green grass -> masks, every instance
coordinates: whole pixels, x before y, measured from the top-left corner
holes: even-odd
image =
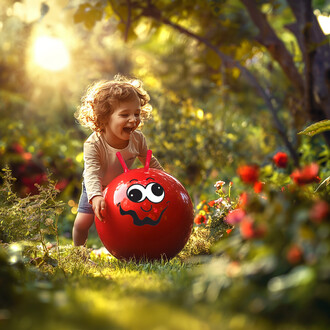
[[[194,295],[194,280],[197,270],[202,266],[189,262],[182,262],[178,257],[168,261],[147,262],[121,261],[104,254],[98,257],[92,254],[86,259],[88,249],[65,246],[61,248],[60,264],[56,267],[45,264],[40,270],[32,266],[27,267],[24,273],[19,274],[21,282],[16,285],[15,300],[10,308],[0,308],[0,327],[7,330],[34,329],[60,330],[109,329],[214,329],[303,329],[303,327],[288,325],[275,326],[270,321],[252,318],[244,314],[238,313],[229,314],[220,309],[219,305],[208,302],[198,301]]]

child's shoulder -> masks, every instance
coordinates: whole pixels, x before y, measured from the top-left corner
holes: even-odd
[[[133,140],[134,142],[141,143],[144,139],[145,141],[145,137],[143,133],[139,130],[135,130],[132,134],[131,136],[131,140]]]
[[[144,133],[143,135],[142,131],[138,130],[136,130],[133,132],[133,136],[137,138],[141,138],[140,139],[144,138]]]
[[[95,143],[99,142],[101,138],[101,134],[97,133],[98,132],[94,132],[86,139],[85,143]]]

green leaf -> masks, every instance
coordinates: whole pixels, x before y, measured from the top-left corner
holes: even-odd
[[[206,54],[206,59],[205,57],[206,62],[209,66],[215,70],[219,69],[219,68],[221,64],[221,60],[217,54],[212,50],[208,50]]]
[[[330,120],[322,120],[322,121],[315,123],[307,127],[307,128],[297,134],[302,134],[310,136],[313,136],[322,132],[326,131],[330,131]]]
[[[87,4],[81,4],[78,9],[74,14],[73,16],[74,20],[74,23],[80,23],[84,21],[85,17],[85,10],[89,9],[91,6]]]
[[[93,28],[96,23],[96,22],[101,20],[103,16],[103,9],[99,3],[94,6],[88,3],[85,3],[80,5],[77,11],[75,12],[74,17],[74,23],[84,23],[85,27],[90,30]]]

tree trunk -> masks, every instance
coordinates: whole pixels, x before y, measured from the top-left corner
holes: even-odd
[[[330,119],[330,46],[313,12],[311,0],[287,0],[288,3],[296,19],[296,23],[286,26],[296,37],[303,56],[305,65],[304,72],[304,107],[310,121],[315,122],[326,119]],[[330,146],[330,132],[325,132],[324,136],[328,145]]]
[[[255,0],[241,0],[247,9],[251,18],[256,26],[259,30],[259,34],[255,39],[261,44],[267,48],[273,59],[277,61],[281,67],[284,73],[302,97],[302,111],[298,111],[306,117],[301,119],[298,112],[298,122],[302,120],[315,122],[330,118],[330,60],[330,47],[323,33],[313,12],[311,0],[287,0],[288,3],[296,19],[295,23],[286,27],[295,35],[302,53],[304,62],[304,68],[303,77],[298,71],[292,57],[281,40],[277,36],[273,29],[268,22],[266,17],[260,10]],[[324,135],[328,145],[330,145],[330,133],[326,132]],[[292,114],[294,117],[297,109],[296,102],[293,102]],[[300,129],[303,127],[296,127]]]

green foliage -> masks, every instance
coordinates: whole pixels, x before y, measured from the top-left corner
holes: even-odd
[[[194,226],[191,234],[188,241],[183,249],[179,254],[178,257],[183,260],[187,260],[192,257],[196,256],[211,255],[211,249],[213,240],[210,236],[210,232],[209,229],[202,226]]]
[[[252,186],[245,186],[246,200],[238,203],[231,190],[233,184],[238,190],[239,184],[229,182],[228,186],[222,181],[216,181],[216,199],[209,202],[201,201],[196,218],[203,216],[204,222],[195,227],[187,245],[177,258],[152,262],[119,261],[107,253],[80,247],[46,244],[45,249],[31,246],[35,243],[33,235],[18,243],[0,244],[1,263],[0,284],[7,280],[9,284],[4,291],[6,299],[1,301],[2,307],[11,312],[14,305],[17,314],[22,316],[22,324],[26,322],[24,316],[28,314],[30,319],[51,329],[59,322],[68,327],[73,323],[78,324],[80,329],[87,329],[93,324],[109,325],[120,324],[122,328],[129,328],[134,321],[137,328],[159,324],[159,319],[163,324],[174,325],[160,316],[165,311],[175,314],[177,328],[181,328],[182,318],[198,327],[203,323],[218,325],[220,309],[223,322],[233,322],[238,311],[249,327],[252,320],[248,314],[257,315],[260,328],[273,328],[262,317],[283,322],[292,322],[298,319],[324,326],[330,302],[328,293],[330,280],[327,264],[329,260],[329,223],[326,217],[329,211],[329,187],[320,187],[318,193],[309,183],[301,186],[291,184],[283,190],[278,182],[287,183],[290,168],[271,171],[267,165],[260,172],[260,179],[266,182],[261,193],[251,192]],[[4,182],[1,188],[2,196],[9,218],[17,214],[16,207],[7,208],[16,201],[28,199],[16,197],[11,189],[13,179],[7,169],[4,173]],[[40,188],[40,198],[29,199],[32,206],[39,202],[39,208],[49,211],[55,199],[53,181],[52,188]],[[228,214],[240,206],[244,211],[244,218],[233,226],[227,223]],[[18,327],[17,318],[12,318],[9,312],[5,321],[8,329]],[[129,301],[144,308],[132,309]],[[305,308],[311,311],[311,317],[306,317]],[[125,318],[119,316],[118,305]],[[81,310],[85,311],[85,317],[81,320]],[[278,171],[284,177],[274,176]],[[45,317],[39,318],[41,309]],[[314,208],[320,204],[324,209]],[[151,316],[151,309],[157,317]],[[23,222],[16,226],[26,226]],[[93,306],[93,311],[86,306]]]
[[[311,125],[306,128],[302,131],[297,134],[303,134],[309,136],[313,136],[320,133],[327,131],[330,131],[330,120],[325,120],[318,122]]]
[[[213,248],[214,258],[204,266],[204,270],[195,281],[196,291],[195,299],[215,304],[224,311],[231,310],[284,320],[300,320],[309,324],[318,323],[321,327],[326,325],[328,319],[327,312],[330,306],[330,274],[328,264],[330,257],[330,247],[329,243],[330,225],[329,220],[330,210],[329,187],[324,187],[315,193],[315,187],[308,183],[291,183],[284,187],[271,180],[266,180],[261,193],[252,192],[252,187],[246,186],[244,202],[240,206],[241,210],[240,217],[235,220],[234,228],[232,232],[221,239]],[[264,181],[266,172],[261,171],[260,180]],[[311,175],[306,171],[305,175],[312,179]]]
[[[12,184],[15,180],[11,175],[10,169],[4,169],[2,174],[4,182],[0,190],[0,239],[4,242],[11,243],[26,240],[40,244],[44,252],[47,252],[46,241],[46,237],[52,237],[58,241],[58,228],[57,224],[59,215],[63,212],[63,203],[55,199],[59,191],[55,189],[55,182],[48,177],[48,185],[44,186],[37,186],[40,193],[30,196],[30,195],[23,198],[18,197],[12,190]]]
[[[80,4],[77,11],[75,12],[74,17],[74,22],[77,23],[84,23],[84,24],[87,29],[92,29],[97,21],[101,20],[103,16],[103,7],[102,2],[98,2],[97,4],[93,5],[89,3]]]
[[[191,100],[175,103],[168,103],[158,112],[154,114],[154,121],[146,129],[147,134],[153,142],[155,153],[163,165],[166,164],[167,170],[171,173],[176,173],[185,186],[194,185],[201,183],[201,178],[209,173],[214,166],[212,159],[221,159],[223,154],[223,149],[220,147],[215,148],[214,145],[220,146],[223,142],[217,131],[216,122],[214,123],[212,113],[204,114],[204,111],[195,107],[191,104]],[[175,112],[168,110],[171,108],[176,108]],[[168,98],[172,95],[169,93]]]
[[[0,247],[0,286],[1,290],[0,301],[0,308],[4,308],[4,307],[13,305],[17,296],[16,290],[15,289],[22,280],[20,277],[23,266],[22,263],[18,264],[16,262],[12,263],[9,261],[9,257],[7,253],[4,249]]]
[[[212,200],[208,202],[205,200],[199,203],[196,207],[195,225],[188,241],[182,252],[178,256],[184,260],[193,256],[208,255],[212,253],[212,246],[231,232],[232,226],[225,221],[229,212],[237,207],[238,203],[236,199],[231,196],[232,181],[228,184],[228,188],[224,187],[225,183],[224,181],[217,181],[215,185],[216,189],[215,191],[218,196],[217,200]]]
[[[303,154],[302,158],[304,162],[309,162],[313,159],[317,158],[319,163],[323,165],[321,169],[322,173],[326,176],[316,189],[315,192],[322,188],[323,189],[330,184],[330,178],[328,169],[330,165],[330,148],[323,143],[319,141],[321,140],[316,138],[312,139],[310,138],[303,141],[300,149]],[[318,134],[329,130],[329,121],[320,121],[322,122],[315,123],[309,126],[303,131],[298,134],[306,135],[312,137]]]

